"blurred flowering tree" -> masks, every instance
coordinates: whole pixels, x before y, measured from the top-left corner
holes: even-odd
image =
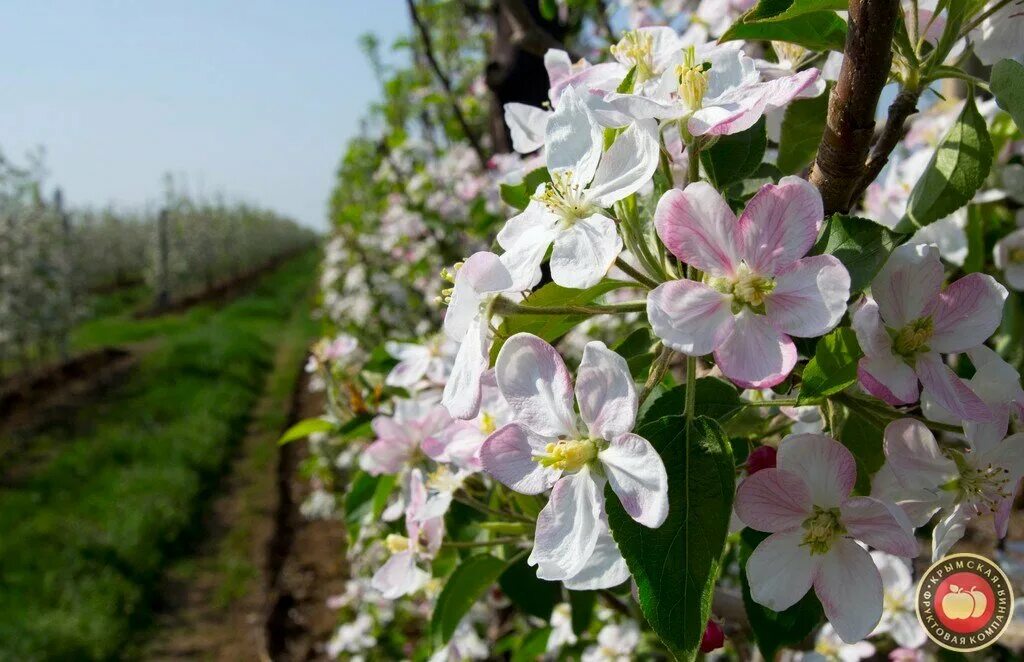
[[[333,655],[475,660],[510,652],[514,659],[692,658],[711,649],[738,659],[787,655],[849,660],[884,652],[924,660],[933,654],[914,619],[912,557],[942,557],[983,520],[1005,537],[1022,473],[1022,263],[1024,10],[1018,1],[744,0],[593,2],[514,0],[459,2],[409,0],[412,35],[394,46],[410,54],[411,68],[386,68],[368,40],[384,96],[343,158],[331,209],[335,227],[322,274],[325,333],[308,366],[330,403],[322,417],[300,422],[284,439],[310,436],[316,455],[308,469],[319,487],[308,514],[345,519],[353,578],[333,603],[345,621],[327,647]]]

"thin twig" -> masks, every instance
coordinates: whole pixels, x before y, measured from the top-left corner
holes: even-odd
[[[658,282],[642,273],[627,262],[622,257],[616,258],[615,265],[621,270],[642,285],[649,289],[653,289],[659,286]]]

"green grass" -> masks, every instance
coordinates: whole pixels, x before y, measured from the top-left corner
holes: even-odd
[[[59,453],[13,488],[0,490],[0,660],[106,659],[119,657],[134,631],[145,624],[153,591],[168,560],[179,550],[183,537],[198,526],[200,509],[245,427],[250,411],[260,397],[281,336],[312,285],[316,256],[311,254],[292,261],[264,279],[250,294],[217,311],[202,307],[184,315],[137,321],[123,315],[95,320],[76,335],[76,347],[153,339],[159,346],[144,357],[133,379],[79,416],[89,424],[64,441]]]

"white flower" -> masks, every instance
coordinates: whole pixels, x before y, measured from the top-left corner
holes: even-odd
[[[917,648],[923,645],[927,638],[924,630],[917,618],[915,602],[916,598],[916,588],[912,576],[910,564],[904,559],[875,550],[871,555],[882,577],[884,598],[882,619],[871,636],[887,633],[894,639],[899,646],[907,648]]]
[[[1024,228],[1013,231],[1001,239],[994,248],[994,260],[996,268],[1002,270],[1005,281],[1012,288],[1017,291],[1024,291]]]
[[[649,181],[657,167],[659,156],[655,125],[649,121],[630,124],[616,139],[607,152],[603,152],[603,131],[594,114],[570,87],[563,93],[559,107],[546,126],[547,162],[552,181],[540,185],[525,210],[508,221],[496,238],[506,253],[502,258],[516,282],[532,288],[541,278],[540,266],[549,247],[553,246],[550,260],[552,280],[565,287],[584,288],[597,284],[623,249],[614,221],[603,213],[604,209],[637,191]]]
[[[607,480],[630,516],[643,525],[657,529],[669,512],[667,477],[661,458],[647,440],[632,433],[638,405],[636,391],[625,360],[600,342],[591,342],[585,348],[574,393],[586,428],[581,430],[573,406],[573,383],[566,366],[554,348],[534,335],[523,333],[512,336],[501,349],[495,366],[498,386],[512,410],[515,421],[497,430],[485,442],[480,454],[485,470],[514,491],[535,495],[551,488],[550,499],[538,517],[533,551],[528,563],[538,566],[538,578],[568,582],[571,589],[585,582],[611,586],[624,580],[624,566],[604,521],[604,486]]]
[[[454,342],[442,336],[436,336],[421,344],[388,341],[384,346],[388,354],[399,361],[386,377],[385,384],[408,389],[418,386],[425,378],[431,385],[440,385],[444,384],[450,371],[454,352]]]
[[[876,649],[870,642],[860,641],[849,643],[844,642],[837,634],[834,628],[829,624],[825,624],[821,629],[816,637],[814,651],[799,655],[795,658],[803,662],[854,662],[871,657],[875,654]]]
[[[551,629],[547,642],[546,648],[546,652],[550,654],[559,652],[564,645],[573,645],[578,641],[573,628],[571,614],[571,609],[569,603],[560,603],[554,607],[550,621]]]
[[[582,662],[631,662],[635,659],[633,654],[639,643],[640,637],[639,629],[636,623],[632,621],[627,621],[621,625],[611,624],[604,626],[598,634],[597,644],[588,647],[584,652],[581,658]]]

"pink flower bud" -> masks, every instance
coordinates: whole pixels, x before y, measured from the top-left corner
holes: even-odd
[[[764,469],[776,467],[777,449],[771,446],[764,445],[755,449],[748,455],[747,466],[748,475],[752,475]]]
[[[721,627],[714,620],[709,620],[701,640],[700,649],[701,653],[708,653],[722,647],[724,644],[725,637],[724,632]]]

